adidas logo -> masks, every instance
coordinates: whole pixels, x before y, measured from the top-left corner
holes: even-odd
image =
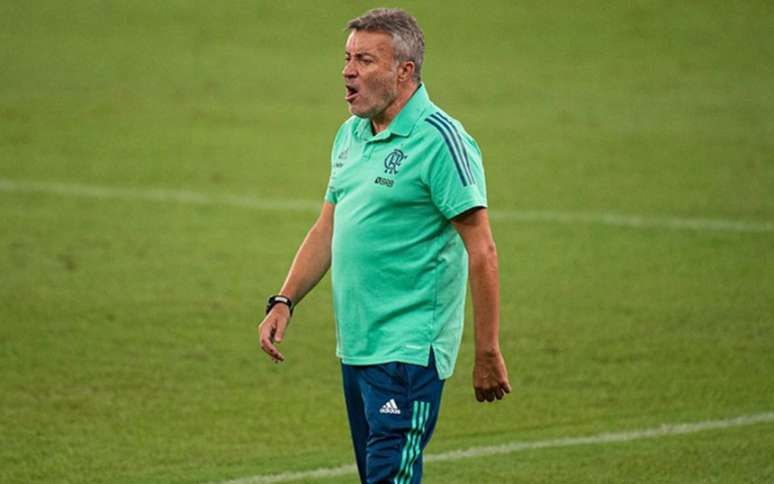
[[[396,403],[394,399],[391,399],[383,405],[380,409],[380,414],[400,414],[401,412]]]

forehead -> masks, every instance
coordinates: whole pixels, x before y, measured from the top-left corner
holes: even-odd
[[[392,36],[384,32],[374,32],[353,30],[350,34],[346,42],[346,52],[352,54],[360,54],[367,53],[372,54],[391,55],[393,50]]]

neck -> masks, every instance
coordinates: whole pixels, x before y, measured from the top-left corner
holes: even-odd
[[[405,106],[419,87],[418,83],[411,82],[400,88],[396,97],[382,112],[370,119],[372,128],[373,134],[377,134],[387,128],[392,121],[400,112]]]

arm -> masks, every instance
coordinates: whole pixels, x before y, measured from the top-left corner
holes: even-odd
[[[322,278],[328,270],[331,262],[331,242],[335,205],[325,201],[320,215],[305,237],[296,254],[286,278],[279,293],[286,296],[292,300],[294,305],[299,303],[303,298]],[[283,340],[285,331],[290,320],[290,310],[285,304],[276,304],[263,320],[258,327],[261,347],[275,362],[284,361],[284,357],[277,349],[275,345]]]
[[[496,248],[492,235],[486,208],[475,208],[455,217],[452,222],[464,242],[469,258],[469,280],[473,301],[475,336],[475,361],[473,380],[477,401],[500,399],[511,390],[506,367],[499,345],[499,277]]]

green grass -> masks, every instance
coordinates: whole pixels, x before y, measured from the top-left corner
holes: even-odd
[[[352,461],[341,393],[328,279],[299,306],[284,347],[287,363],[273,366],[258,349],[254,331],[266,295],[276,291],[314,214],[133,200],[103,199],[0,190],[0,482],[189,483],[346,464]],[[599,2],[582,6],[573,2],[403,3],[417,16],[427,35],[426,83],[433,99],[465,124],[484,150],[490,200],[493,210],[549,210],[774,222],[774,47],[774,8],[767,2],[743,2]],[[4,2],[0,15],[0,180],[73,183],[135,189],[164,188],[275,199],[322,200],[332,136],[346,115],[340,78],[345,22],[367,7],[355,2],[82,2]],[[495,220],[502,275],[502,340],[515,393],[495,406],[475,403],[470,385],[472,348],[470,320],[455,374],[446,386],[441,419],[428,452],[647,428],[664,423],[719,419],[774,410],[774,234]],[[526,451],[510,455],[427,465],[426,482],[766,482],[774,479],[774,434],[771,423],[628,443]]]

